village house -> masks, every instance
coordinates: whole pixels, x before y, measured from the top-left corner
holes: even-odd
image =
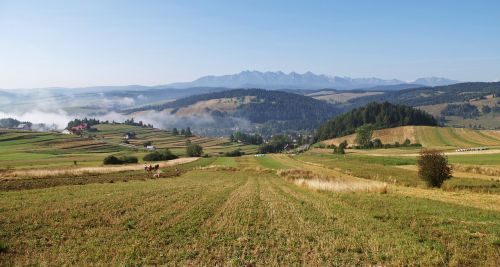
[[[133,132],[126,132],[128,133],[124,134],[123,139],[127,140],[134,139],[135,139],[135,135],[137,135]]]
[[[70,132],[75,133],[73,134],[79,133],[87,129],[88,127],[89,126],[85,123],[82,123],[80,124],[70,128]]]

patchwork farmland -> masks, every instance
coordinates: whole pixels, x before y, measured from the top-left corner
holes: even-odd
[[[380,139],[385,144],[393,144],[398,141],[401,145],[407,139],[414,143],[419,143],[424,147],[428,147],[445,149],[462,148],[479,147],[486,146],[484,147],[500,148],[500,131],[490,130],[476,130],[464,128],[441,127],[421,126],[404,126],[392,128],[375,130],[373,134],[374,139]],[[355,144],[356,134],[323,141],[324,144],[333,144],[337,145],[345,140],[350,144]]]

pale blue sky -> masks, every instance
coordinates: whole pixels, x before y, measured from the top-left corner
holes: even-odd
[[[460,80],[500,80],[500,1],[270,1],[219,1],[215,0],[197,1],[44,1],[0,0],[0,88],[25,88],[59,86],[123,85],[132,84],[153,85],[192,80],[201,76],[237,73],[243,70],[312,72],[338,76],[395,78],[409,80],[424,76],[440,76]]]

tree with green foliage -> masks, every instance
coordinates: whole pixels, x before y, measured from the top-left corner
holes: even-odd
[[[371,146],[371,141],[373,133],[373,126],[370,124],[366,124],[356,129],[356,137],[355,142],[360,146],[364,148],[367,148]]]
[[[288,145],[292,143],[292,141],[288,136],[282,135],[274,135],[268,143],[261,144],[258,149],[258,152],[262,154],[271,153],[279,153],[283,151]]]
[[[344,140],[343,142],[339,144],[335,149],[334,147],[334,153],[337,154],[345,154],[345,149],[346,149],[348,145],[347,140]]]
[[[191,131],[190,127],[187,127],[185,131],[185,137],[192,137],[193,135]]]
[[[425,181],[429,187],[441,187],[444,181],[452,177],[451,174],[451,169],[448,163],[447,157],[442,153],[436,150],[422,150],[418,159],[418,171],[419,177]]]
[[[177,128],[173,128],[172,130],[172,134],[176,136],[177,135],[179,135],[179,132]]]
[[[238,131],[233,134],[231,134],[230,139],[233,142],[241,142],[247,144],[259,145],[263,143],[263,139],[260,135],[256,134],[246,134],[239,131]]]
[[[173,154],[169,149],[164,149],[166,150],[161,150],[152,152],[145,155],[143,158],[144,161],[160,161],[176,159],[178,158],[178,156]]]
[[[377,138],[378,139],[374,139],[372,142],[372,147],[375,148],[380,148],[384,147],[384,145],[381,141],[381,140]]]
[[[411,145],[411,141],[407,138],[408,139],[405,139],[404,143],[403,141],[403,146],[407,147]]]
[[[203,148],[199,145],[198,144],[194,144],[190,143],[186,148],[186,154],[191,157],[198,157],[202,156],[203,152]]]
[[[224,155],[227,157],[239,157],[245,154],[245,153],[240,150],[241,149],[237,149],[229,152],[226,152]]]
[[[367,124],[373,124],[373,130],[408,125],[418,125],[437,126],[437,121],[433,116],[421,110],[402,105],[395,105],[388,102],[380,103],[373,102],[363,107],[354,109],[323,124],[317,129],[314,139],[315,142],[343,136],[355,133],[357,128]]]
[[[115,165],[131,163],[138,163],[138,161],[137,157],[131,156],[124,156],[118,157],[113,155],[109,155],[103,159],[103,164],[106,165]]]
[[[144,141],[143,143],[143,147],[151,146],[152,145],[152,141]]]

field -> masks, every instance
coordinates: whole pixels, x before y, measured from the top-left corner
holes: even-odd
[[[404,126],[395,128],[383,129],[374,131],[373,138],[378,138],[385,144],[393,144],[396,142],[403,143],[407,138],[413,143],[419,143],[423,146],[441,149],[467,148],[476,147],[481,147],[500,148],[500,131],[488,130],[476,130],[464,128],[441,127],[419,126]],[[350,144],[355,144],[356,134],[346,136],[324,141],[322,142],[326,144],[333,144],[337,145],[345,140]]]
[[[430,189],[418,178],[416,164],[418,149],[350,150],[344,155],[334,155],[330,149],[314,149],[298,155],[270,154],[262,156],[187,158],[161,163],[160,179],[142,171],[142,164],[113,167],[100,167],[95,155],[113,153],[137,153],[119,145],[123,129],[109,128],[100,125],[97,137],[76,148],[72,144],[82,142],[81,138],[69,135],[59,136],[66,142],[54,142],[54,134],[42,134],[11,132],[0,135],[3,152],[0,164],[20,162],[33,153],[33,165],[30,169],[19,166],[9,172],[4,170],[0,179],[0,266],[23,265],[53,266],[62,265],[160,265],[315,266],[319,265],[348,266],[356,265],[401,266],[496,266],[500,259],[500,153],[482,154],[453,154],[448,157],[454,169],[454,177],[446,181],[441,189]],[[151,140],[159,146],[171,147],[180,142],[167,132],[136,129],[138,146],[144,140]],[[449,139],[454,136],[444,128],[416,128],[414,132],[429,134],[427,145],[440,144],[435,131],[440,131],[452,145],[463,139]],[[485,142],[496,135],[457,130],[456,134],[467,135],[466,142]],[[59,164],[73,164],[63,157],[77,155],[88,158],[87,165],[60,170]],[[216,146],[215,141],[197,137],[191,141]],[[94,153],[86,148],[98,146],[100,150]],[[33,147],[35,153],[21,150]],[[38,161],[52,163],[39,165]]]
[[[169,148],[176,155],[185,156],[186,140],[204,147],[204,154],[217,155],[237,149],[247,153],[252,153],[256,152],[256,146],[229,142],[228,138],[218,138],[194,137],[186,138],[182,136],[175,136],[167,131],[120,124],[103,124],[95,126],[99,131],[91,133],[96,136],[92,138],[66,134],[33,132],[27,131],[4,130],[0,129],[0,171],[5,169],[48,168],[69,168],[99,166],[106,155],[126,155],[137,156],[140,160],[147,153],[142,146],[145,141],[150,141],[158,148]],[[129,145],[123,144],[123,135],[128,132],[136,132],[136,138],[129,141]]]
[[[500,118],[498,114],[492,112],[488,114],[481,113],[478,117],[472,118],[465,118],[458,116],[445,116],[446,121],[446,125],[458,127],[463,127],[480,126],[485,129],[500,129]],[[483,106],[496,107],[500,101],[500,97],[494,97],[491,95],[483,99],[472,100],[468,102],[468,103],[477,107],[480,112],[481,112]],[[437,105],[420,106],[419,109],[426,111],[436,117],[441,117],[441,112],[448,104],[435,104]],[[464,104],[461,102],[457,103],[449,103],[452,104]]]

